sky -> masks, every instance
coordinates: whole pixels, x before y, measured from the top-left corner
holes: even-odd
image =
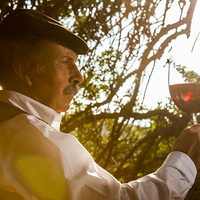
[[[162,102],[163,104],[168,101],[165,99],[170,96],[168,86],[168,67],[163,67],[165,64],[168,57],[167,56],[173,55],[173,57],[187,67],[188,70],[194,70],[198,72],[200,75],[200,35],[196,42],[192,54],[191,51],[192,49],[195,41],[200,31],[200,1],[197,1],[197,3],[194,14],[191,29],[191,36],[187,39],[186,35],[179,36],[178,38],[171,43],[173,45],[170,54],[164,56],[159,60],[156,62],[156,66],[148,87],[145,97],[144,102],[144,104],[147,108],[152,109],[156,108],[158,104],[157,102]],[[141,91],[141,99],[144,92],[144,87]],[[174,77],[171,77],[171,81],[174,80]],[[174,15],[171,16],[174,17]]]

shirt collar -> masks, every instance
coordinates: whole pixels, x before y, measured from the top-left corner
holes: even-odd
[[[61,119],[62,117],[52,109],[24,95],[14,91],[6,90],[1,90],[0,93],[0,101],[11,104],[32,115],[36,116],[36,117],[41,119],[57,130],[61,129],[60,128]]]

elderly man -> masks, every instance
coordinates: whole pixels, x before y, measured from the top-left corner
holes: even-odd
[[[71,135],[59,132],[61,118],[59,113],[68,110],[72,98],[78,91],[78,85],[84,80],[75,63],[78,54],[86,54],[88,50],[87,44],[61,24],[55,20],[34,10],[19,9],[14,11],[6,17],[0,26],[0,82],[3,88],[0,92],[0,200],[7,200],[101,200],[148,200],[183,199],[194,182],[196,173],[200,166],[200,151],[199,146],[200,126],[198,125],[184,131],[174,144],[173,150],[164,163],[157,171],[138,180],[132,181],[126,184],[121,184],[110,174],[96,164],[90,155],[80,143]]]

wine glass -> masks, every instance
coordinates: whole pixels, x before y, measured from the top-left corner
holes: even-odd
[[[193,58],[188,56],[184,56],[181,58],[176,57],[175,59],[170,58],[168,61],[169,66],[168,73],[168,82],[170,94],[172,99],[177,107],[181,110],[186,113],[192,114],[193,118],[193,124],[197,124],[197,113],[200,112],[200,75],[199,77],[200,66],[196,65],[195,67],[191,68],[192,67],[187,67],[187,62],[191,59],[195,59]],[[177,74],[172,77],[172,71]],[[188,59],[184,62],[184,61],[185,59]]]

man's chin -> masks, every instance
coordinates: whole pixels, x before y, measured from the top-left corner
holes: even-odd
[[[69,111],[70,105],[70,104],[64,106],[63,107],[56,110],[55,111],[59,114],[67,111],[68,109]]]

